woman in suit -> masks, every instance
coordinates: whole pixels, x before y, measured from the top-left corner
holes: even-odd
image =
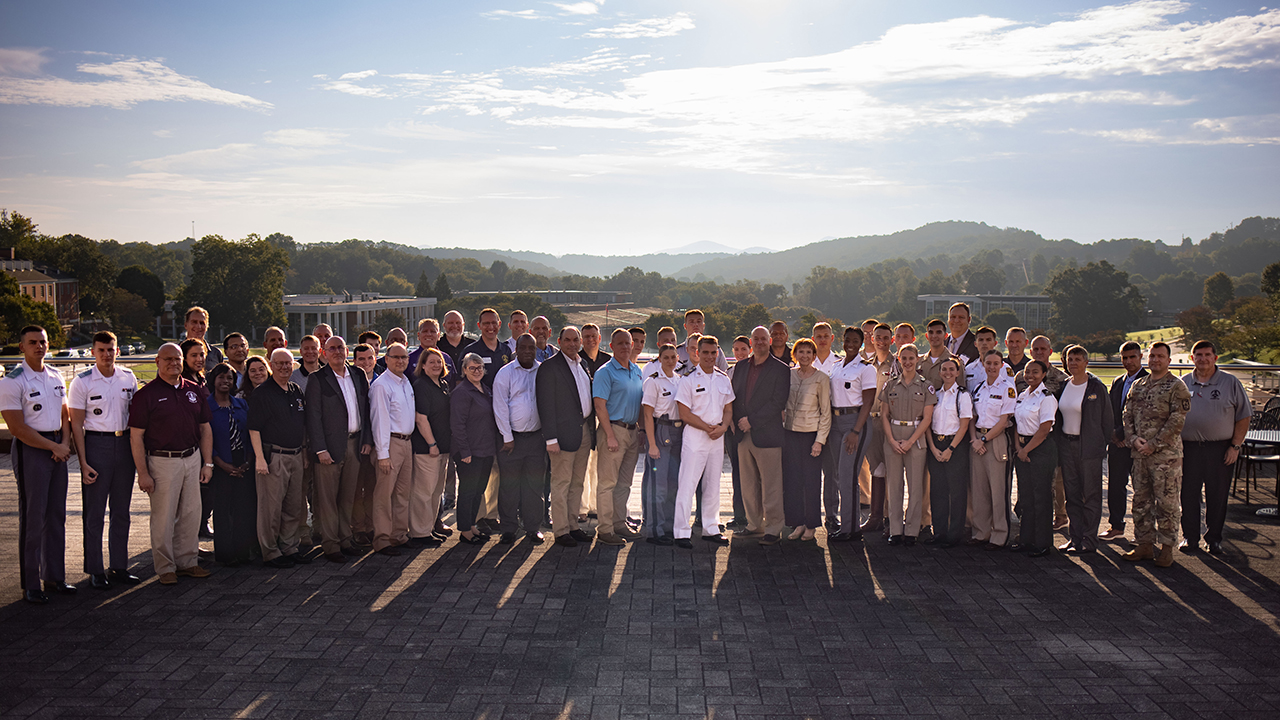
[[[451,449],[458,475],[456,514],[460,542],[473,545],[482,545],[490,535],[473,529],[481,501],[498,449],[498,431],[493,411],[491,391],[484,385],[485,367],[482,359],[477,353],[468,353],[462,360],[463,378],[450,398],[451,432]]]
[[[234,372],[230,365],[220,362],[208,374],[208,383],[213,392],[206,398],[212,414],[210,425],[213,441],[213,474],[210,484],[213,507],[217,517],[218,531],[214,545],[215,560],[230,567],[249,562],[258,545],[256,528],[257,508],[256,478],[253,472],[253,451],[248,439],[247,421],[248,405],[245,400],[233,396]]]
[[[797,366],[791,369],[790,393],[784,414],[783,466],[788,470],[784,474],[784,514],[786,524],[795,527],[788,540],[814,540],[816,528],[821,525],[821,487],[822,453],[831,427],[830,394],[830,377],[813,366],[818,351],[812,339],[804,338],[797,341],[791,350]]]
[[[1071,377],[1062,387],[1057,397],[1057,413],[1055,419],[1055,438],[1064,481],[1070,540],[1058,548],[1071,554],[1096,553],[1103,501],[1102,476],[1103,460],[1107,457],[1108,441],[1113,435],[1114,419],[1107,388],[1099,378],[1088,372],[1088,351],[1079,344],[1066,349],[1066,365]]]

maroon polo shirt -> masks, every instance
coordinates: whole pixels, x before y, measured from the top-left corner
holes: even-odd
[[[185,378],[180,379],[178,387],[171,385],[157,377],[135,393],[130,405],[129,427],[145,430],[144,445],[146,450],[182,451],[198,446],[200,439],[200,425],[211,422],[211,412],[207,402],[207,392],[197,384]]]

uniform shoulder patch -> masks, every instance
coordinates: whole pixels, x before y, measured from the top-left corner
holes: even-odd
[[[76,377],[81,378],[89,377],[92,372],[92,367],[81,372],[76,374]]]
[[[659,375],[658,371],[653,373],[648,376],[651,378],[657,378]]]
[[[23,373],[24,368],[24,364],[20,363],[10,372],[5,376],[8,378],[16,378],[20,377]]]
[[[1016,398],[1016,394],[1015,389],[1016,388],[1010,387],[1007,388],[1008,397],[1011,398]]]

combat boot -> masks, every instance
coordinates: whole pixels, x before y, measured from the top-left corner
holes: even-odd
[[[1169,544],[1163,544],[1161,548],[1159,555],[1154,559],[1154,563],[1157,567],[1166,568],[1170,567],[1174,561],[1174,546]]]
[[[1123,559],[1133,562],[1137,562],[1142,560],[1153,559],[1155,556],[1153,543],[1141,543],[1128,552],[1121,555]]]

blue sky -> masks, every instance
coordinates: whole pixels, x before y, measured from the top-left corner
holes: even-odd
[[[0,5],[0,205],[34,217],[44,232],[157,243],[210,232],[233,238],[282,231],[304,242],[362,238],[411,244],[635,255],[702,240],[781,249],[833,236],[887,233],[937,220],[977,220],[1085,242],[1108,238],[1197,239],[1252,215],[1280,215],[1280,9],[1241,3],[907,2],[725,0],[721,2],[583,1],[218,3],[44,2]]]

